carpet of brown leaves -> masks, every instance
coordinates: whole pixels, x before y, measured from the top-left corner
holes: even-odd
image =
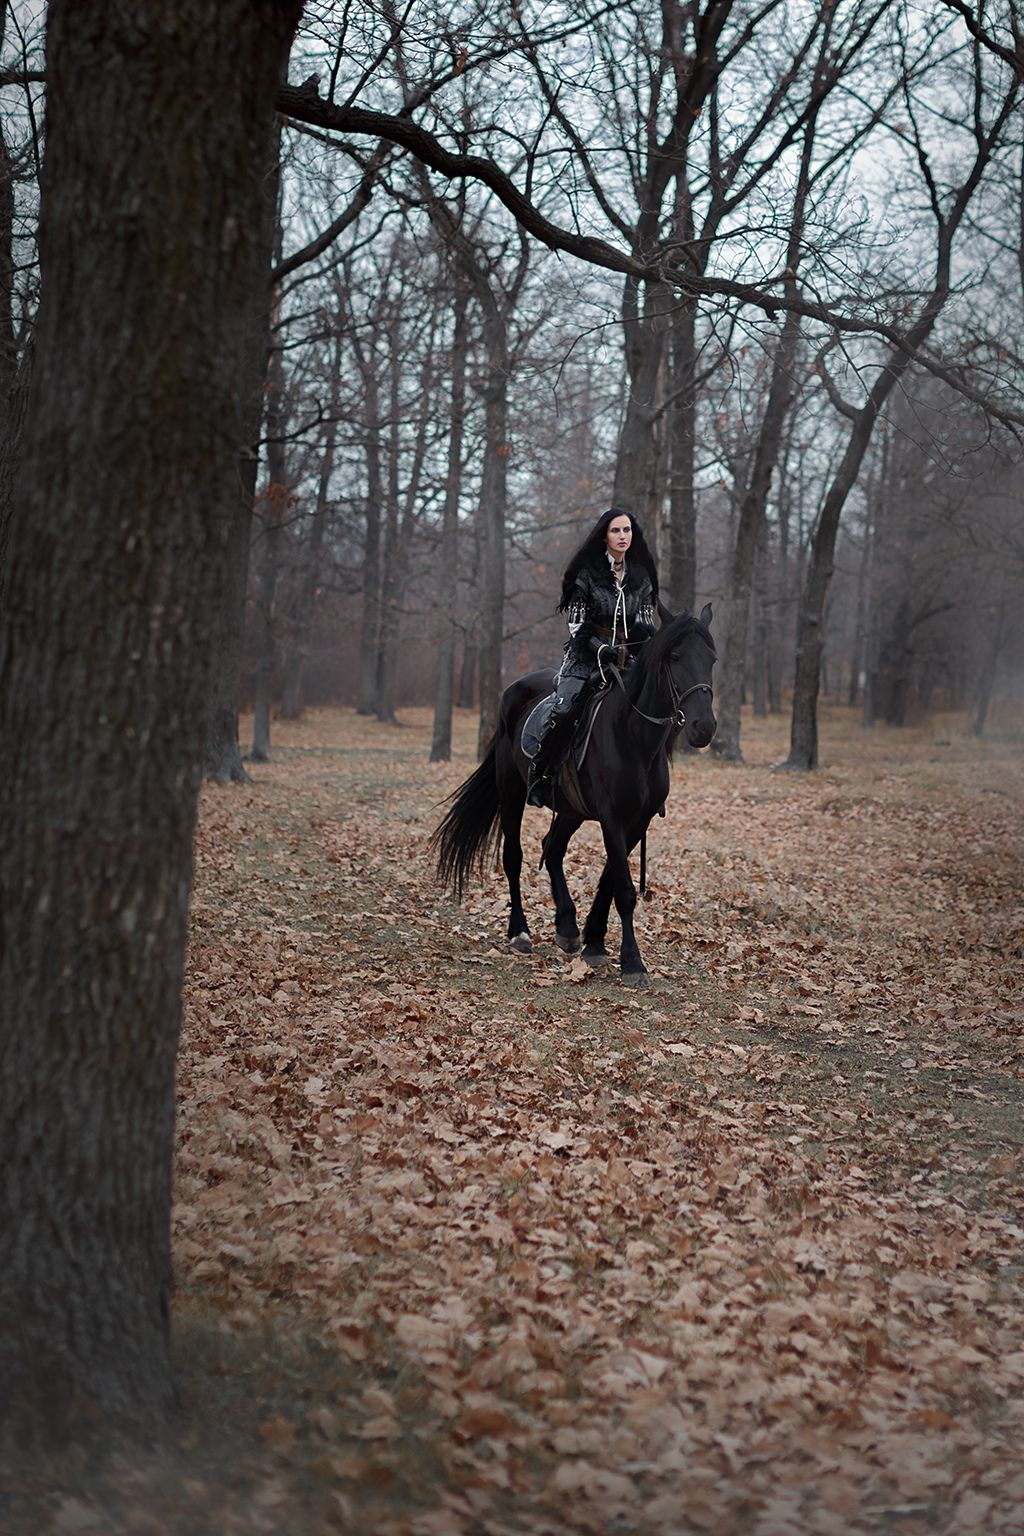
[[[835,1536],[887,1532],[1024,1533],[1024,1215],[1024,1037],[1022,871],[1024,772],[1018,740],[972,741],[959,721],[866,735],[842,712],[825,720],[826,767],[813,777],[771,773],[786,748],[782,721],[750,723],[742,768],[689,755],[677,764],[668,816],[650,835],[651,900],[638,910],[638,936],[655,985],[639,996],[556,950],[546,882],[526,877],[535,954],[505,951],[505,884],[496,873],[458,909],[438,891],[424,848],[441,800],[472,767],[473,720],[460,719],[453,764],[427,765],[428,713],[410,712],[399,730],[330,711],[277,731],[274,764],[253,769],[254,784],[203,792],[182,1064],[176,1208],[179,1334],[187,1426],[174,1474],[147,1469],[124,1530],[444,1536],[585,1533]],[[598,838],[586,828],[569,852],[568,875],[584,912],[596,879]],[[85,1505],[66,1500],[53,1531],[93,1531]],[[545,813],[528,813],[527,862],[535,865]]]

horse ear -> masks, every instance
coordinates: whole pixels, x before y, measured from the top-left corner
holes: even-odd
[[[657,604],[657,609],[660,620],[663,627],[672,622],[675,617],[662,600],[659,598]]]
[[[699,617],[699,622],[706,628],[710,628],[713,617],[712,605],[706,602],[701,611]]]

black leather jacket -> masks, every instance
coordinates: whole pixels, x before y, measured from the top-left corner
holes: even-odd
[[[638,564],[631,566],[627,553],[625,576],[621,590],[616,586],[610,563],[585,565],[579,572],[564,608],[566,619],[571,628],[578,626],[566,645],[561,676],[588,677],[595,665],[599,645],[617,646],[627,640],[632,651],[634,643],[649,638],[655,631],[655,616],[653,586],[648,572]]]

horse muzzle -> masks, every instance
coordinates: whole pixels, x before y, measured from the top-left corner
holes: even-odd
[[[686,738],[691,748],[700,749],[707,747],[713,738],[717,728],[717,722],[713,716],[709,719],[688,720],[685,728]]]
[[[696,684],[689,688],[678,698],[678,710],[679,722],[684,729],[688,745],[696,750],[709,746],[717,728],[717,721],[713,711],[713,696],[710,684]],[[689,712],[682,707],[690,700]]]

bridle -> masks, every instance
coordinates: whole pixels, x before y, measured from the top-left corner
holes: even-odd
[[[680,728],[685,727],[686,719],[682,706],[686,699],[693,694],[703,692],[709,696],[709,702],[713,702],[713,689],[711,685],[706,683],[698,683],[685,690],[681,695],[676,696],[674,683],[670,680],[670,685],[675,711],[673,718]]]
[[[674,714],[664,717],[652,717],[641,710],[628,696],[619,668],[613,664],[609,664],[608,668],[633,711],[649,723],[660,726],[671,725],[684,728],[686,721],[683,705],[692,694],[703,692],[709,694],[709,699],[713,701],[713,687],[706,683],[698,683],[688,688],[681,694],[677,694],[674,682],[669,674],[669,685]]]

